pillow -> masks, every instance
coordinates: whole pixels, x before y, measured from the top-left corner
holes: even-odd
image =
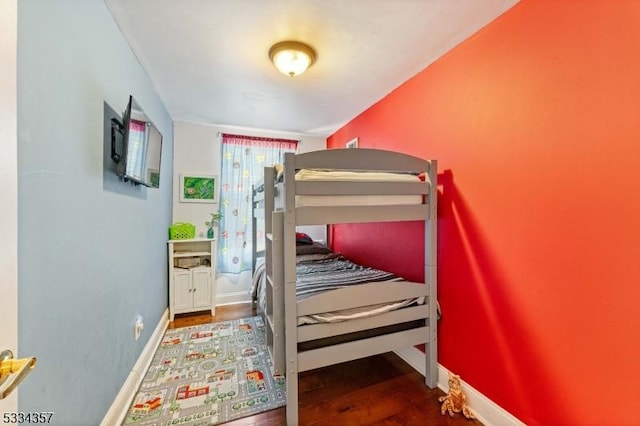
[[[314,242],[311,244],[296,245],[296,254],[299,255],[322,254],[329,254],[333,251],[326,246],[319,243]]]
[[[303,244],[308,245],[313,244],[313,241],[311,237],[307,234],[300,232],[296,232],[296,245],[299,245]]]

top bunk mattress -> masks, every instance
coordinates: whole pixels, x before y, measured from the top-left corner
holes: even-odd
[[[422,204],[422,196],[418,195],[297,195],[295,198],[296,207],[348,206],[373,206],[396,205],[417,205]]]
[[[335,170],[313,169],[302,169],[297,171],[295,177],[297,181],[335,181],[356,182],[360,181],[373,182],[412,182],[421,181],[420,176],[410,173],[401,173],[370,171],[357,171]]]
[[[368,182],[374,183],[387,182],[424,182],[429,176],[419,176],[415,174],[372,171],[354,171],[310,169],[301,169],[296,172],[295,179],[300,182]],[[420,195],[296,195],[295,199],[296,207],[343,206],[401,205],[415,205],[422,204],[424,198]]]

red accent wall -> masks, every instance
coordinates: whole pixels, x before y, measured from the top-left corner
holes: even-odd
[[[604,1],[523,1],[350,122],[328,139],[328,148],[344,147],[344,143],[357,135],[361,147],[388,149],[439,160],[439,299],[444,315],[439,324],[439,362],[505,409],[530,425],[639,425],[637,410],[640,405],[640,98],[640,2],[634,0]],[[423,275],[423,228],[415,225],[376,225],[342,225],[333,230],[335,248],[349,255],[415,278]]]

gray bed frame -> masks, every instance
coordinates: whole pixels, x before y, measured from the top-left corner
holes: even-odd
[[[259,311],[265,320],[268,346],[274,365],[274,373],[286,375],[287,402],[286,417],[288,425],[298,424],[298,376],[300,372],[425,343],[426,386],[433,388],[437,386],[437,239],[437,162],[390,151],[367,149],[333,149],[299,154],[285,153],[283,182],[274,185],[276,172],[273,167],[265,167],[264,192],[254,194],[254,239],[257,219],[265,218],[266,301],[264,311]],[[385,282],[356,285],[322,293],[301,301],[296,301],[296,226],[346,223],[416,221],[425,220],[425,283],[399,282]],[[332,169],[356,171],[426,172],[429,177],[428,182],[312,182],[294,180],[297,169]],[[419,205],[295,207],[296,195],[423,195],[424,202]],[[300,316],[391,302],[423,296],[427,303],[408,307],[375,316],[334,323],[326,323],[298,326],[297,321]],[[412,324],[410,328],[381,335],[373,334],[356,340],[326,345],[307,350],[300,350],[298,345],[398,324]],[[254,264],[258,254],[254,248]]]

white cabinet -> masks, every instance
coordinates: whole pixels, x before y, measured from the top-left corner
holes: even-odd
[[[175,314],[198,311],[211,310],[211,314],[215,316],[215,301],[216,239],[203,239],[175,240],[168,241],[169,267],[169,295],[170,321],[174,320]]]

